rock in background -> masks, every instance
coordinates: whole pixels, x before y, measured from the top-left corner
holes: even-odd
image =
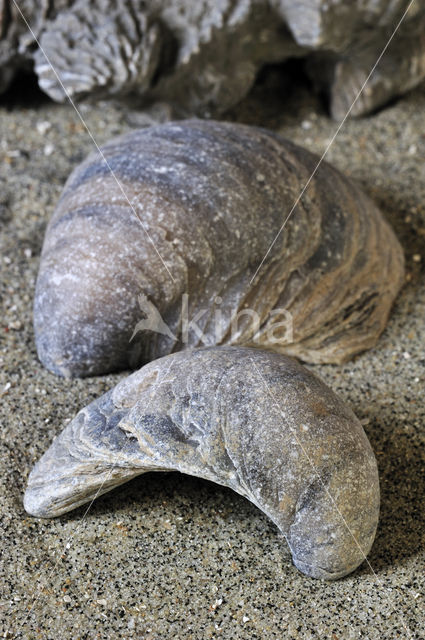
[[[339,119],[344,117],[409,5],[409,0],[356,0],[352,2],[316,0],[202,0],[195,2],[191,0],[120,0],[19,0],[18,5],[34,33],[33,38],[12,0],[0,0],[0,91],[4,91],[19,69],[33,65],[41,87],[52,99],[61,102],[66,100],[66,92],[73,100],[115,98],[142,109],[154,102],[164,101],[172,105],[176,115],[216,116],[239,102],[250,90],[263,65],[279,63],[294,57],[307,59],[307,71],[316,87],[327,95],[332,116]],[[425,77],[425,6],[417,1],[411,7],[362,95],[352,108],[351,115],[359,116],[370,112],[419,84]]]

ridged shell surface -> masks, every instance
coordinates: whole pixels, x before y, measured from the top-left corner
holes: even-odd
[[[225,485],[253,502],[274,522],[287,539],[296,566],[307,575],[329,579],[338,578],[352,571],[365,559],[374,539],[379,513],[379,485],[375,458],[362,426],[348,407],[318,378],[291,358],[261,350],[237,347],[215,347],[174,354],[148,364],[82,410],[64,429],[31,472],[25,497],[25,508],[32,515],[44,517],[59,516],[136,476],[151,471],[175,470]]]
[[[385,325],[390,308],[403,280],[403,254],[396,237],[373,202],[353,183],[323,161],[287,222],[288,214],[316,167],[319,158],[267,130],[228,123],[193,120],[133,131],[104,145],[102,155],[93,154],[71,174],[46,233],[36,289],[34,312],[35,336],[40,359],[51,370],[64,376],[85,376],[133,366],[181,349],[220,344],[245,344],[284,352],[310,362],[341,362],[374,345]],[[158,322],[148,325],[153,316]]]

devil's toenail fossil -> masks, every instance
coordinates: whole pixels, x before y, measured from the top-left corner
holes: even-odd
[[[206,479],[231,488],[257,505],[277,526],[287,539],[296,566],[307,575],[329,579],[341,577],[353,570],[365,559],[374,539],[379,512],[379,485],[375,457],[361,425],[350,409],[318,378],[291,358],[274,353],[242,347],[215,347],[176,353],[150,363],[119,383],[116,387],[80,411],[55,440],[30,474],[24,507],[32,515],[44,517],[57,516],[85,503],[136,476],[149,471],[175,470]]]
[[[102,149],[106,161],[97,153],[90,156],[70,177],[46,233],[36,291],[34,320],[37,348],[41,361],[51,370],[61,375],[82,376],[133,367],[182,348],[226,344],[254,345],[286,353],[309,362],[341,362],[374,345],[386,323],[391,305],[403,281],[403,255],[398,241],[378,209],[361,190],[330,165],[323,162],[288,220],[288,215],[316,166],[319,158],[271,132],[242,125],[192,119],[132,132],[107,143]]]

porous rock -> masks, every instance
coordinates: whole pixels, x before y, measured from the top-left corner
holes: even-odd
[[[0,90],[5,89],[17,69],[34,61],[40,85],[54,100],[65,101],[69,95],[73,100],[108,98],[120,99],[141,108],[156,100],[169,102],[178,114],[214,115],[223,112],[246,95],[262,66],[296,57],[309,59],[312,80],[329,94],[331,113],[338,118],[344,117],[409,5],[409,0],[357,0],[351,1],[295,0],[155,0],[148,2],[141,0],[43,0],[22,0],[19,5],[42,48],[37,47],[12,0],[0,0]],[[367,88],[349,114],[362,116],[420,83],[425,78],[425,10],[422,3],[416,2],[411,7]]]

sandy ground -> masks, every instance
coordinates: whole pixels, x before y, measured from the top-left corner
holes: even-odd
[[[231,491],[204,481],[176,474],[147,474],[97,500],[87,512],[86,506],[56,520],[38,520],[23,511],[22,498],[29,470],[64,425],[81,407],[114,385],[125,373],[83,380],[61,380],[43,369],[36,356],[32,326],[32,299],[44,231],[68,173],[92,148],[93,144],[73,109],[33,97],[2,100],[0,107],[0,148],[1,310],[0,327],[1,518],[0,617],[1,638],[56,639],[274,638],[278,639],[425,638],[424,588],[425,576],[425,437],[423,396],[425,384],[425,292],[424,288],[425,238],[425,89],[419,89],[375,116],[345,123],[326,157],[360,183],[381,207],[398,234],[406,253],[407,278],[386,330],[376,347],[345,366],[312,366],[345,400],[362,420],[377,457],[381,477],[382,507],[379,531],[368,561],[347,578],[331,583],[305,578],[293,566],[283,537],[258,509]],[[271,128],[321,154],[338,126],[328,119],[322,105],[302,87],[289,94],[276,89],[279,77],[272,73],[241,106],[226,117]],[[97,142],[149,122],[145,117],[115,106],[83,107],[82,115]],[[155,119],[168,116],[166,109],[154,112]]]

